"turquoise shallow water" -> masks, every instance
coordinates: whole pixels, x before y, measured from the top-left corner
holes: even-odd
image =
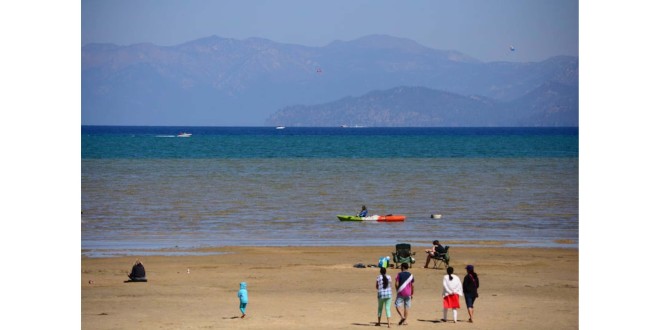
[[[430,240],[457,241],[469,246],[487,240],[501,241],[513,246],[547,246],[576,247],[578,243],[578,129],[396,129],[288,128],[281,130],[269,128],[82,127],[81,169],[82,249],[86,255],[157,253],[159,249],[173,248],[182,253],[196,247],[240,245],[393,245],[399,242],[412,242],[427,245]],[[354,214],[362,204],[367,205],[371,214],[406,214],[405,223],[350,223],[337,221],[336,214]],[[171,137],[181,130],[194,134],[189,138]],[[430,214],[442,213],[442,219],[431,219]]]

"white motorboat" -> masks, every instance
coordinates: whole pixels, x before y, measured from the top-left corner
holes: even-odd
[[[182,132],[178,134],[177,137],[189,137],[193,134],[189,133]]]

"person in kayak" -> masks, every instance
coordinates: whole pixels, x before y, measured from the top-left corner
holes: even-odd
[[[363,205],[361,210],[358,215],[360,217],[366,217],[368,213],[368,211],[365,205]]]

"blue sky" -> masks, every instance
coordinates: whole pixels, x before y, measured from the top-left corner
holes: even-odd
[[[456,50],[483,61],[540,61],[556,55],[578,56],[579,12],[578,0],[426,0],[412,1],[390,0],[350,0],[318,1],[286,0],[276,1],[254,0],[232,1],[200,0],[83,0],[81,4],[81,44],[96,42],[124,45],[147,42],[163,46],[170,46],[213,35],[228,38],[243,39],[251,37],[260,37],[283,43],[290,43],[311,46],[324,46],[335,40],[349,41],[369,34],[383,34],[412,39],[425,46],[437,49]],[[515,48],[514,53],[509,49],[512,44]]]

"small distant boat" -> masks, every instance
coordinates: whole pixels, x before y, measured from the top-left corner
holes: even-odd
[[[278,126],[275,128],[279,130],[280,129],[285,129],[285,126]]]
[[[178,134],[177,137],[189,137],[193,134],[189,133],[182,132]]]
[[[431,214],[431,218],[434,219],[439,219],[443,216],[440,214]]]
[[[402,215],[389,214],[387,215],[375,215],[364,217],[355,216],[349,215],[336,215],[340,221],[365,221],[388,222],[402,222],[406,220],[406,216]]]

